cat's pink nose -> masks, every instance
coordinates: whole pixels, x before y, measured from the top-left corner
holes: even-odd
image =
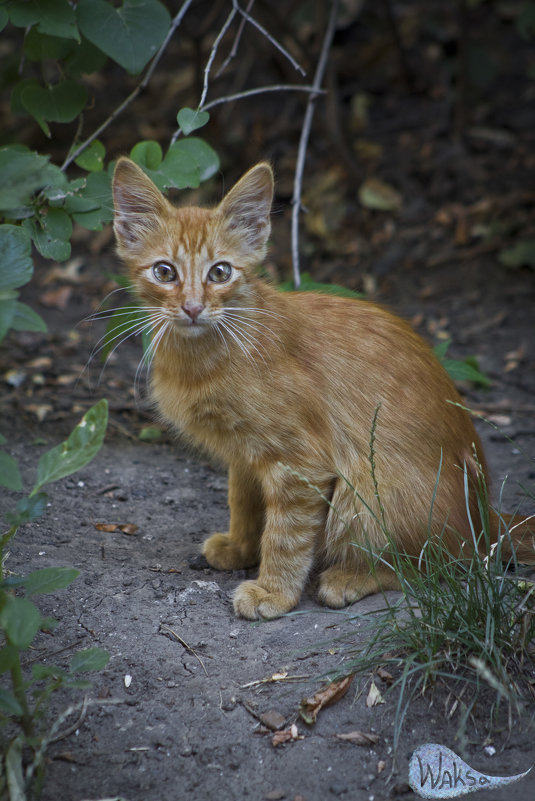
[[[182,305],[182,309],[190,319],[194,322],[196,322],[198,317],[204,309],[204,305],[191,301],[187,301]]]

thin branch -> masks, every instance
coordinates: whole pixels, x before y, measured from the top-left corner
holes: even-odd
[[[289,84],[277,84],[258,87],[233,94],[220,97],[213,100],[203,106],[198,108],[198,111],[207,111],[222,104],[244,99],[248,97],[268,92],[283,91],[299,91],[316,95],[325,94],[325,90],[317,88],[313,86]],[[171,143],[172,145],[178,138],[181,129],[179,127],[172,136]]]
[[[242,15],[242,18],[229,55],[227,57],[217,72],[215,77],[218,78],[222,74],[229,64],[237,55],[237,51],[246,22],[246,20]],[[251,10],[255,0],[249,0],[246,10],[248,14]]]
[[[224,35],[230,26],[237,12],[236,8],[233,8],[229,14],[223,26],[219,32],[215,40],[205,67],[204,74],[203,88],[199,105],[199,109],[202,109],[204,105],[208,91],[209,79],[210,71],[220,43]]]
[[[298,235],[299,217],[301,206],[302,183],[306,153],[314,111],[316,99],[321,92],[320,88],[325,71],[330,48],[334,34],[338,10],[339,0],[333,0],[329,19],[323,42],[319,60],[317,65],[313,83],[314,92],[310,94],[308,101],[302,128],[298,151],[294,184],[291,233],[293,273],[294,285],[296,289],[300,286],[299,251]]]
[[[237,93],[218,98],[206,104],[201,110],[208,110],[218,105],[225,103],[243,99],[247,97],[267,92],[282,91],[301,91],[307,93],[312,93],[316,95],[325,93],[325,90],[318,90],[315,86],[288,84],[281,84],[279,85],[270,85],[254,88]]]
[[[65,171],[70,164],[123,112],[137,97],[147,86],[170,40],[179,26],[193,0],[184,0],[180,9],[172,21],[170,28],[161,46],[153,58],[147,71],[143,79],[133,91],[91,135],[67,157],[61,167],[61,171]]]
[[[259,23],[243,9],[239,6],[237,0],[232,0],[233,6],[243,17],[245,19],[255,27],[271,42],[273,46],[281,52],[290,62],[294,68],[304,76],[306,72],[293,57],[286,48],[285,48]]]

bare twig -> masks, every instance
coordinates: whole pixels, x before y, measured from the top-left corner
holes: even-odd
[[[313,83],[314,92],[310,94],[307,105],[300,138],[294,182],[291,235],[292,239],[292,257],[294,286],[299,289],[300,283],[299,255],[298,236],[299,214],[301,208],[302,181],[307,147],[316,100],[320,90],[335,29],[338,10],[339,0],[332,0],[331,10]]]
[[[83,701],[79,716],[70,726],[63,731],[52,736],[49,741],[51,743],[58,742],[58,741],[67,737],[78,729],[82,724],[85,718],[89,703],[88,695],[86,694]]]
[[[216,74],[216,78],[221,75],[232,60],[236,57],[239,44],[246,23],[246,19],[242,16],[241,21],[230,52]],[[249,0],[246,10],[248,14],[251,10],[255,0]]]
[[[168,633],[172,634],[183,647],[186,651],[195,657],[199,662],[206,676],[208,677],[208,673],[202,660],[193,648],[173,629],[166,624],[162,623],[160,626],[160,630],[164,633]]]
[[[137,97],[146,87],[170,40],[181,22],[193,0],[184,0],[180,9],[173,19],[169,30],[161,46],[153,58],[147,71],[143,79],[130,94],[112,113],[86,140],[67,156],[62,165],[60,170],[65,171],[70,164],[114,121]]]
[[[202,109],[204,105],[208,91],[209,79],[210,71],[220,43],[223,37],[230,26],[237,12],[236,8],[233,8],[229,14],[225,22],[213,43],[210,54],[205,67],[204,74],[203,88],[199,105],[199,109]]]
[[[233,6],[243,17],[247,21],[259,30],[271,43],[271,44],[283,54],[296,70],[304,76],[306,72],[293,57],[286,48],[285,48],[259,23],[245,10],[241,8],[236,0],[232,0]]]
[[[324,94],[326,90],[318,89],[313,86],[289,84],[277,84],[275,85],[261,86],[233,94],[223,96],[215,99],[207,103],[203,106],[199,106],[198,111],[207,111],[220,105],[244,99],[248,97],[268,92],[293,91],[318,94]],[[178,128],[173,135],[171,142],[172,145],[177,139],[180,133],[180,128]]]
[[[310,86],[290,84],[278,84],[258,87],[215,99],[204,106],[201,110],[208,110],[218,105],[225,103],[243,99],[247,97],[267,92],[282,91],[301,91],[307,93],[324,94],[324,90],[317,90],[315,86]]]

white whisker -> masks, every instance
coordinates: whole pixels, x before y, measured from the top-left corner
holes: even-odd
[[[251,334],[251,336],[241,329],[236,321],[224,317],[221,321],[229,333],[233,331],[237,337],[241,336],[242,351],[252,358],[251,354],[246,348],[245,343],[247,343],[259,356],[266,365],[264,357],[255,340]]]
[[[247,359],[251,361],[254,365],[254,360],[251,354],[247,349],[244,344],[238,336],[230,326],[229,328],[228,321],[221,319],[218,321],[218,325],[222,328],[231,336]]]
[[[134,382],[134,389],[136,396],[138,393],[138,389],[142,372],[145,367],[147,376],[149,375],[156,350],[168,328],[171,324],[170,320],[166,319],[162,316],[152,326],[144,331],[150,337],[163,320],[163,324],[151,340],[149,345],[144,351],[137,367]]]

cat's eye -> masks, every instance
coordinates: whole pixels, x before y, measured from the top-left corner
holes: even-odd
[[[209,281],[215,283],[223,283],[229,280],[232,274],[232,266],[227,262],[218,262],[211,267],[207,276]]]
[[[159,282],[166,283],[174,281],[177,277],[177,272],[174,266],[165,262],[158,262],[153,265],[152,270],[153,275]]]

